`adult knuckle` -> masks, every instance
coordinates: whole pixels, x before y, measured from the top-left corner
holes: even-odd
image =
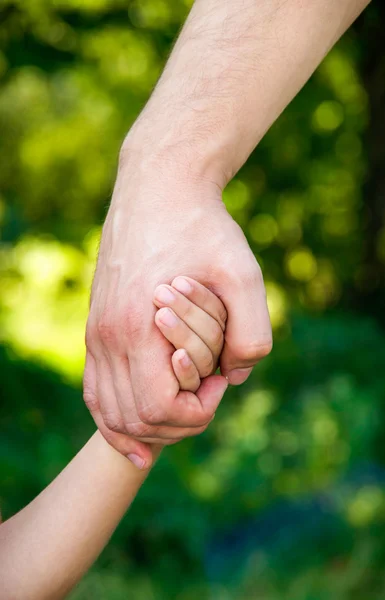
[[[99,406],[99,402],[96,393],[91,389],[87,387],[85,387],[83,391],[83,399],[88,409],[91,413],[97,410]]]
[[[134,438],[142,438],[151,433],[152,427],[140,421],[138,422],[124,422],[124,432],[130,436]]]
[[[115,432],[124,433],[125,431],[123,422],[120,414],[113,412],[102,412],[102,417],[105,424],[107,428],[111,431]]]
[[[138,338],[142,331],[143,327],[143,313],[142,308],[136,306],[131,302],[124,310],[121,316],[121,329],[123,334],[129,338],[134,341]]]
[[[97,324],[97,328],[98,334],[100,338],[105,345],[111,345],[115,343],[117,338],[117,329],[114,321],[110,315],[102,315],[99,320]]]
[[[167,416],[168,412],[166,408],[163,404],[159,402],[155,402],[148,405],[139,406],[137,410],[139,418],[145,425],[149,425],[154,426],[159,425],[167,421]]]
[[[92,348],[95,342],[97,335],[97,328],[95,323],[90,321],[89,320],[86,327],[85,336],[85,344],[87,349],[88,349]]]

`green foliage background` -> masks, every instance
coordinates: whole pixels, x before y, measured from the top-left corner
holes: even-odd
[[[158,599],[273,600],[380,599],[385,595],[385,454],[383,449],[385,384],[384,281],[385,245],[385,120],[384,5],[378,0],[326,58],[314,76],[273,127],[235,180],[225,189],[224,200],[231,214],[243,227],[265,273],[270,310],[275,334],[275,349],[243,387],[229,391],[210,430],[202,437],[168,448],[102,557],[73,594],[72,600]],[[151,92],[189,7],[191,0],[3,0],[0,4],[0,399],[0,502],[5,518],[24,505],[53,478],[94,430],[82,401],[80,387],[83,363],[83,336],[89,292],[101,226],[114,181],[120,142]]]

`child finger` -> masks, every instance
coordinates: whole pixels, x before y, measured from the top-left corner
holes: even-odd
[[[182,294],[197,306],[216,319],[224,332],[227,318],[227,312],[224,305],[217,295],[216,295],[203,285],[191,278],[184,276],[177,276],[172,282],[171,286]]]
[[[219,356],[222,349],[224,338],[223,331],[217,320],[192,302],[181,293],[167,285],[161,285],[156,288],[154,295],[154,302],[157,307],[170,307],[174,313],[209,347],[214,356]],[[190,350],[183,345],[183,340],[180,340],[184,348],[188,351]]]
[[[175,375],[178,380],[181,390],[186,391],[196,392],[200,386],[201,383],[198,371],[185,349],[179,349],[172,355],[172,363]]]
[[[158,327],[164,336],[176,349],[185,349],[198,370],[200,378],[206,377],[214,372],[216,365],[217,356],[215,359],[209,348],[199,336],[193,331],[169,308],[160,308],[155,315],[155,322]]]

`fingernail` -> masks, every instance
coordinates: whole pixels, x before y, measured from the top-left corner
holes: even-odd
[[[145,465],[146,464],[144,459],[137,455],[133,453],[131,453],[127,455],[127,458],[139,469],[144,469]]]
[[[175,300],[175,296],[170,289],[164,286],[160,286],[156,289],[155,294],[155,298],[162,303],[166,304],[170,304]]]
[[[173,327],[177,325],[178,321],[178,320],[175,314],[170,310],[166,308],[159,311],[159,317],[162,323],[167,326],[169,327]]]
[[[189,368],[190,367],[192,363],[190,358],[186,351],[183,352],[185,353],[181,356],[180,361],[181,365],[185,368]]]
[[[174,288],[181,292],[182,293],[187,295],[192,292],[193,289],[190,283],[185,279],[181,277],[175,279],[172,284]]]
[[[239,385],[245,382],[251,373],[252,372],[252,368],[243,368],[239,369],[235,369],[229,372],[226,378],[228,379],[228,380],[231,385]]]

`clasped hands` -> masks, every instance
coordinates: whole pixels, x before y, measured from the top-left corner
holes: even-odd
[[[139,168],[120,169],[110,208],[103,229],[98,262],[91,294],[91,304],[86,333],[86,363],[84,377],[84,399],[101,433],[110,444],[140,468],[150,467],[153,461],[152,445],[167,445],[203,432],[211,421],[229,383],[235,385],[243,383],[249,376],[253,366],[270,351],[272,344],[271,329],[261,271],[242,231],[225,209],[218,186],[205,179],[188,178],[178,173],[172,176],[172,184],[168,185],[170,174],[165,167],[160,172],[158,163],[149,176],[148,164],[143,174]],[[221,375],[214,375],[219,362]]]
[[[161,285],[156,288],[153,301],[157,310],[155,314],[155,323],[164,338],[172,345],[173,351],[171,358],[172,368],[180,390],[178,401],[183,407],[183,412],[190,410],[194,412],[200,411],[207,413],[207,420],[211,422],[217,404],[227,387],[227,380],[222,376],[214,376],[223,347],[227,313],[223,304],[217,296],[198,282],[188,277],[178,277],[169,285]],[[162,439],[163,432],[149,427],[147,438],[143,429],[141,442],[158,445],[174,444],[188,435],[197,435],[206,429],[207,423],[184,432],[178,439],[173,431]],[[126,456],[140,469],[149,466],[145,459],[132,451]],[[201,390],[197,398],[194,394]],[[132,422],[128,427],[132,432]],[[103,435],[112,436],[105,431]],[[90,406],[92,413],[94,407]]]

